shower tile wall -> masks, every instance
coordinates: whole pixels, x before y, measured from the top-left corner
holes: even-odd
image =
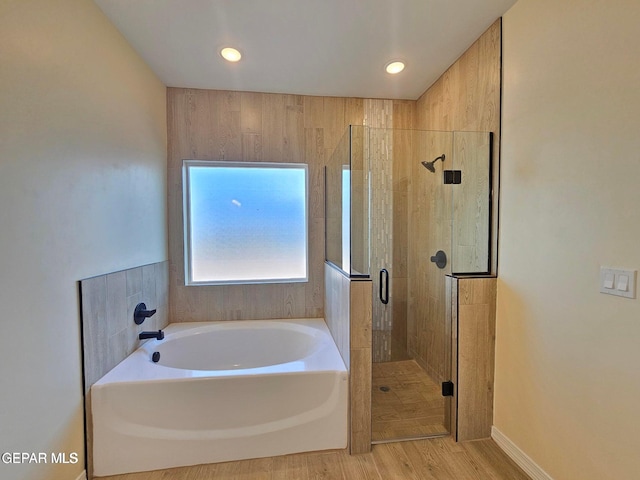
[[[415,102],[408,101],[404,102],[394,102],[393,117],[393,145],[394,149],[393,176],[393,231],[392,236],[394,240],[392,253],[394,273],[392,286],[393,304],[393,315],[392,344],[395,351],[392,351],[392,360],[404,359],[407,352],[408,267],[408,232],[410,217],[408,201],[409,171],[411,155],[413,149],[412,140],[414,134],[412,130],[415,111]]]
[[[496,291],[497,281],[495,277],[467,277],[461,278],[447,277],[448,291],[454,332],[453,341],[454,355],[459,352],[457,366],[453,371],[452,380],[455,384],[454,393],[457,410],[452,412],[451,427],[457,441],[475,440],[490,437],[493,423],[493,400],[495,363],[496,299]]]
[[[350,409],[349,447],[352,454],[369,452],[371,445],[371,378],[372,358],[371,341],[372,285],[371,280],[351,280],[334,266],[325,263],[325,282],[327,295],[325,301],[326,321],[328,326],[349,371],[350,391],[349,399]]]
[[[490,224],[486,221],[489,217],[490,167],[490,135],[485,132],[456,132],[453,137],[453,158],[455,162],[455,168],[463,171],[465,178],[470,178],[475,181],[463,182],[453,190],[453,207],[455,214],[455,221],[452,226],[452,272],[465,272],[484,273],[490,270],[488,253]]]
[[[351,281],[349,297],[350,341],[350,418],[350,450],[352,454],[365,453],[371,451],[371,392],[372,370],[372,339],[371,335],[372,313],[372,281]]]
[[[393,254],[393,198],[392,194],[393,184],[393,137],[391,129],[393,125],[393,102],[388,100],[364,100],[364,124],[369,127],[369,141],[365,143],[365,157],[370,159],[371,183],[371,272],[375,297],[373,303],[373,362],[388,361],[391,355],[391,334],[393,327],[393,312],[394,296],[390,294],[389,303],[385,305],[378,298],[380,283],[380,270],[384,268],[388,271],[391,285],[394,277]]]
[[[138,332],[156,330],[166,327],[168,323],[168,263],[166,261],[80,280],[80,286],[82,309],[83,344],[84,359],[85,393],[89,390],[90,386],[136,349],[139,345]],[[136,325],[133,320],[133,311],[139,302],[144,302],[148,309],[157,309],[157,313],[140,325]]]
[[[414,157],[411,166],[410,207],[411,221],[409,225],[409,258],[408,269],[409,277],[408,340],[408,348],[410,355],[424,368],[434,381],[443,382],[448,371],[445,358],[447,344],[445,308],[445,275],[450,267],[442,270],[429,260],[438,250],[442,250],[450,256],[451,249],[451,198],[449,185],[444,185],[442,179],[441,166],[437,167],[436,173],[429,172],[419,163],[424,159],[430,160],[444,153],[447,159],[451,158],[451,133],[441,132],[420,132],[413,140]]]
[[[501,21],[497,20],[416,102],[415,121],[414,129],[435,131],[477,131],[492,132],[493,185],[498,185],[500,129]],[[435,220],[428,218],[427,199],[422,196],[421,189],[413,185],[414,181],[429,181],[425,174],[419,176],[411,175],[409,202],[412,218],[409,224],[409,245],[408,264],[409,272],[408,337],[409,349],[416,355],[416,359],[436,381],[441,381],[446,368],[442,354],[429,347],[433,345],[443,345],[446,339],[441,337],[447,332],[429,328],[425,319],[435,314],[439,318],[445,314],[441,299],[444,294],[444,282],[431,283],[425,276],[432,265],[428,259],[439,248],[425,250],[425,237],[428,233],[420,233],[420,225],[431,225]],[[492,250],[492,272],[496,269],[497,233],[497,221],[491,226]],[[497,189],[494,189],[493,218],[497,220]]]
[[[336,268],[326,263],[324,267],[325,275],[325,320],[340,353],[347,368],[350,366],[350,279]]]
[[[494,187],[499,185],[501,83],[501,19],[498,19],[416,102],[415,128],[422,130],[443,131],[492,132],[492,180]],[[498,221],[493,221],[491,227],[492,248],[491,263],[491,271],[495,273],[497,266],[497,236]],[[493,188],[492,217],[498,219],[498,188]]]

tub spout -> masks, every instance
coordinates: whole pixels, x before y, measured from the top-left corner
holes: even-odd
[[[161,329],[156,332],[150,331],[145,332],[141,332],[139,335],[139,339],[142,340],[152,338],[156,338],[154,339],[160,340],[164,339],[164,333]]]

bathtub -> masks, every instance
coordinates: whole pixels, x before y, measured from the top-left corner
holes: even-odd
[[[347,448],[347,430],[348,373],[323,319],[298,319],[224,322],[200,322],[171,324],[165,330],[165,340],[149,340],[91,387],[91,411],[93,434],[93,475],[100,476],[319,450]],[[156,364],[151,360],[155,351],[161,356]]]

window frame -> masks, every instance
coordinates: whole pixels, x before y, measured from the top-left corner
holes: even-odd
[[[184,159],[182,163],[183,209],[183,235],[185,286],[239,285],[251,285],[285,283],[304,283],[309,281],[309,169],[308,164],[302,163],[280,162],[255,162],[233,161],[215,161]],[[223,167],[238,168],[302,169],[304,173],[305,204],[304,209],[304,243],[305,265],[305,277],[286,278],[274,276],[273,278],[265,279],[219,280],[194,281],[192,277],[191,246],[191,223],[190,167],[200,167],[219,168]]]

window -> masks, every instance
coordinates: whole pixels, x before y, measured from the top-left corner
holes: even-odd
[[[186,285],[304,282],[308,279],[307,197],[307,164],[202,161],[184,160],[183,166]]]

